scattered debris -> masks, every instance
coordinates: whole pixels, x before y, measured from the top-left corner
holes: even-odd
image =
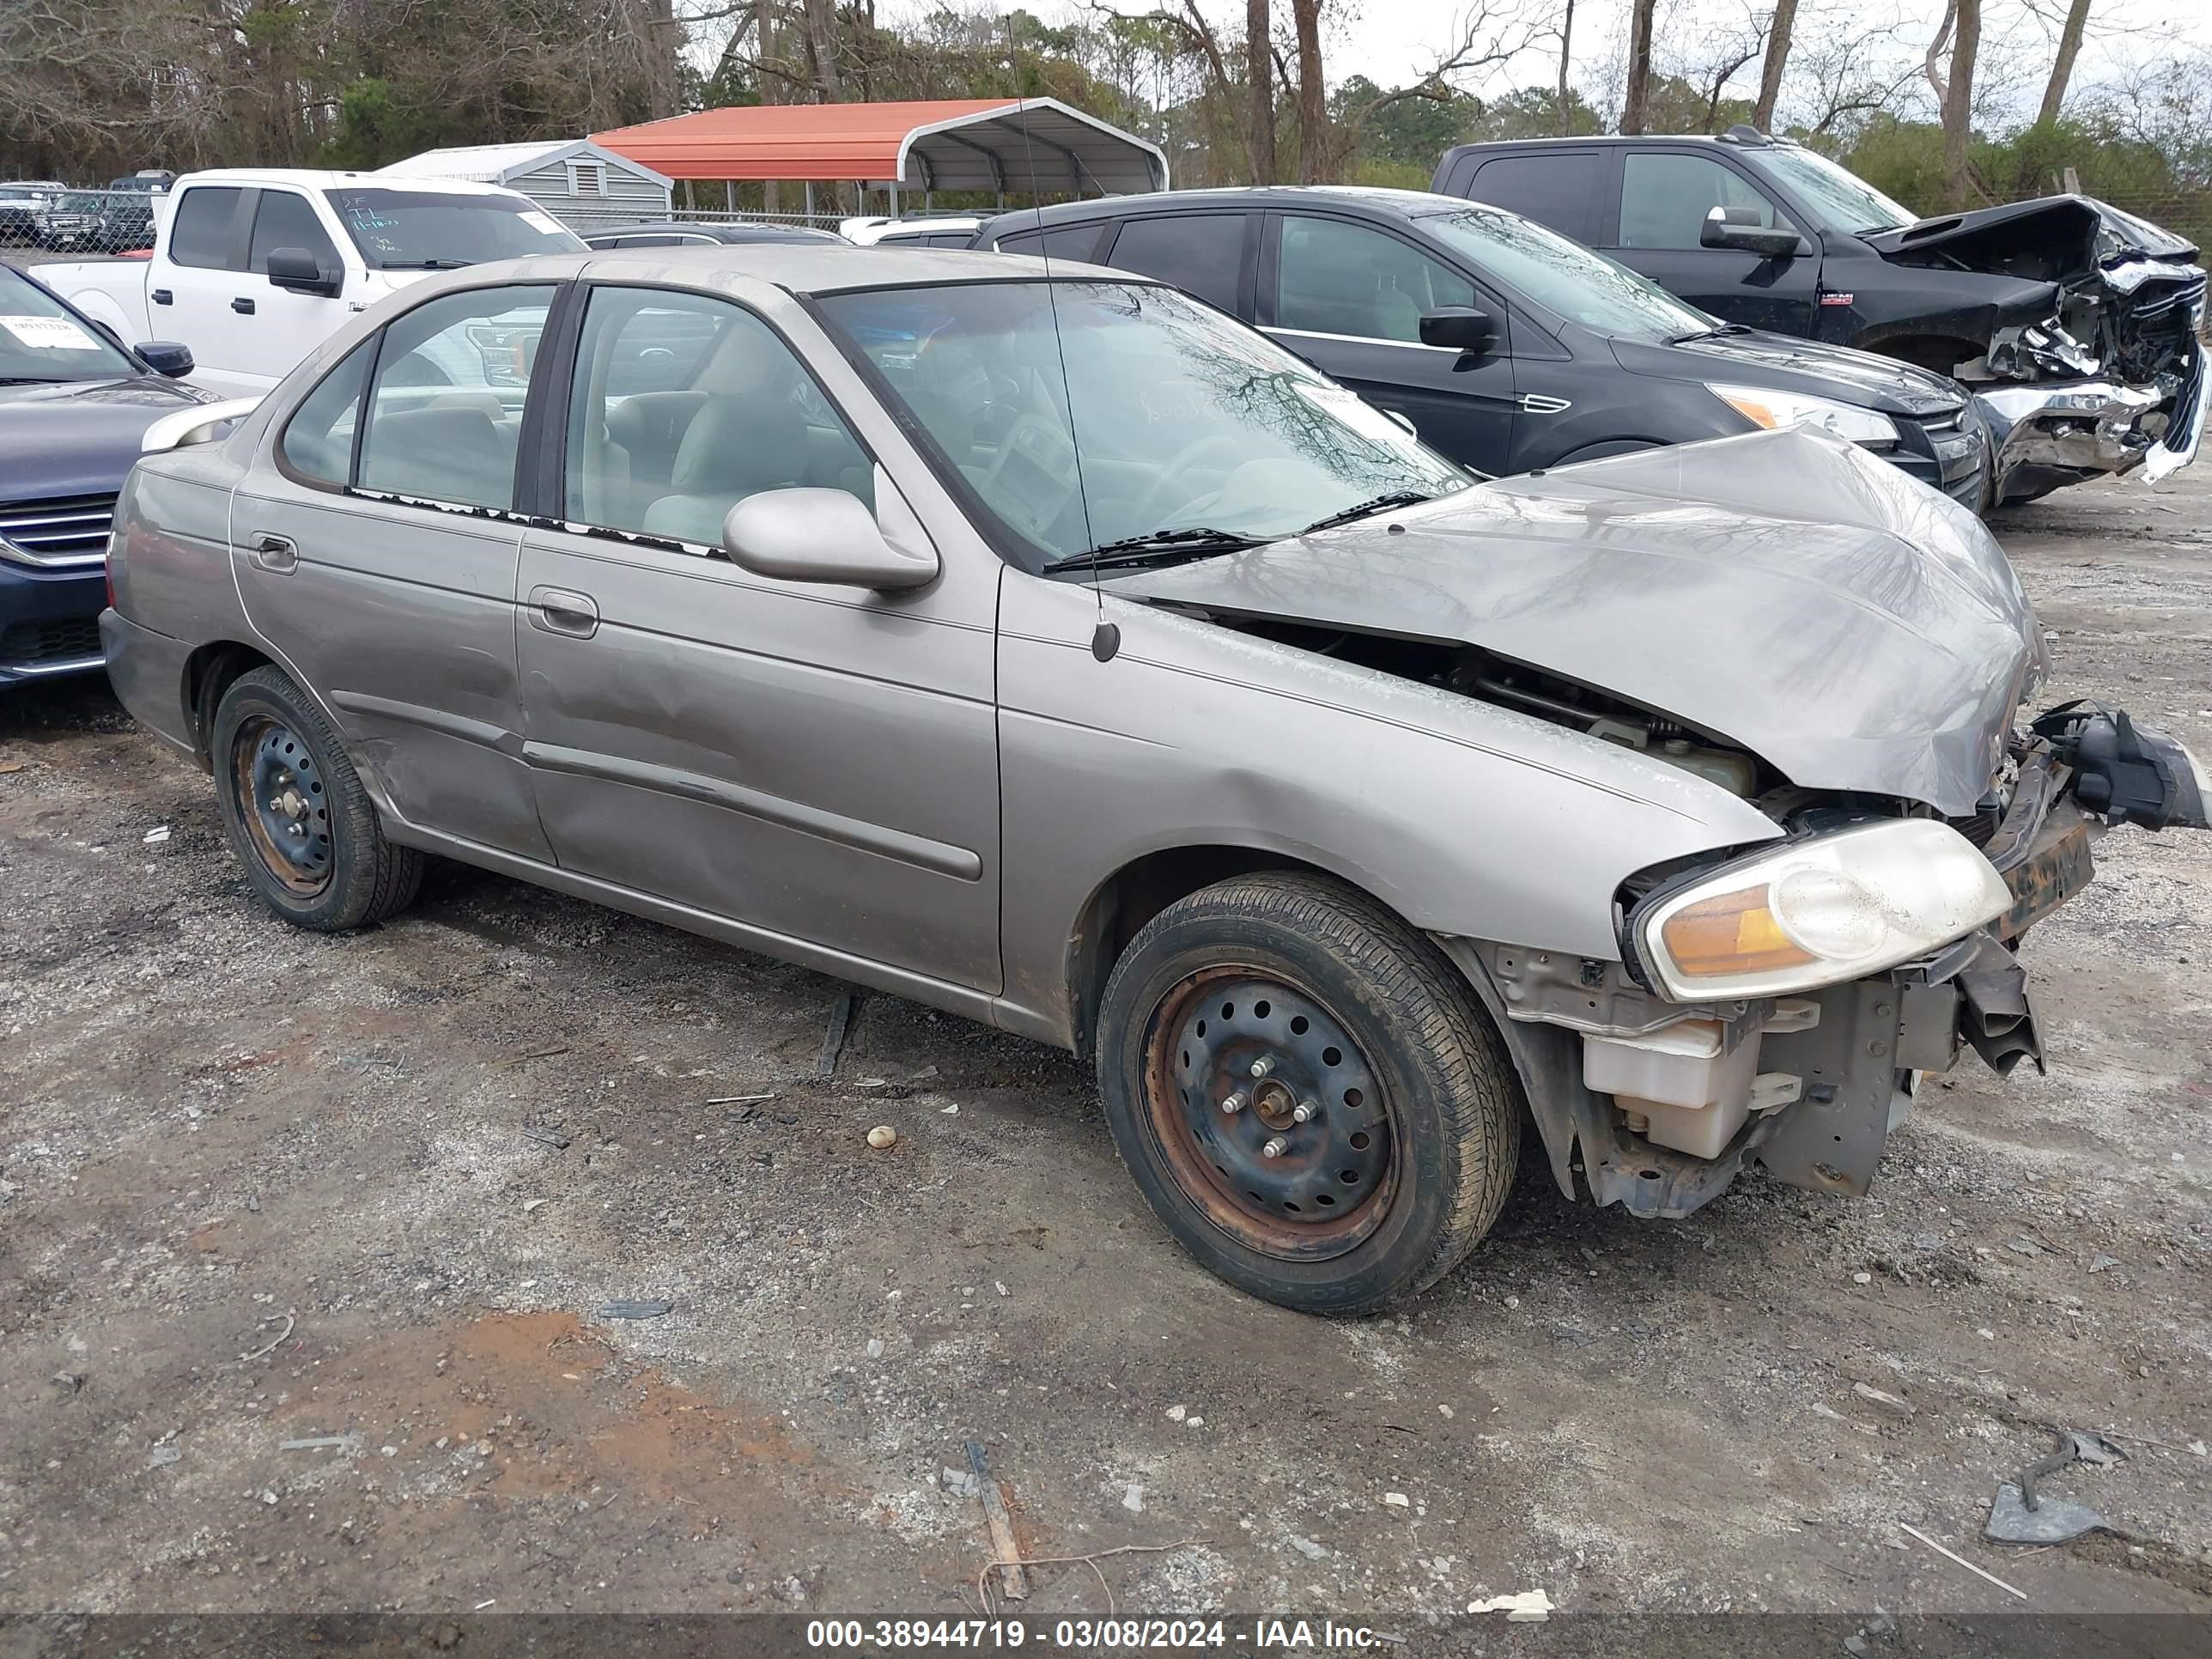
[[[1539,1589],[1531,1591],[1493,1596],[1469,1603],[1467,1609],[1469,1613],[1503,1612],[1506,1613],[1508,1622],[1546,1622],[1556,1607],[1545,1590]]]
[[[921,1083],[936,1078],[939,1074],[939,1068],[933,1064],[926,1066],[910,1073],[908,1079],[909,1083]]]
[[[181,1461],[181,1449],[171,1443],[164,1443],[153,1446],[149,1451],[147,1467],[150,1469],[173,1465]]]
[[[857,993],[847,992],[839,994],[832,1004],[823,1042],[817,1063],[815,1073],[817,1079],[828,1079],[834,1076],[859,1000]]]
[[[2118,1258],[2102,1253],[2094,1255],[2087,1267],[2087,1272],[2092,1274],[2101,1273],[2123,1264]]]
[[[710,1106],[740,1104],[758,1104],[775,1101],[778,1097],[775,1092],[709,1098],[705,1103]]]
[[[946,1466],[940,1470],[941,1483],[947,1492],[956,1497],[976,1497],[981,1495],[981,1483],[977,1474],[971,1470],[965,1470]]]
[[[1330,1553],[1326,1547],[1315,1540],[1297,1535],[1292,1535],[1287,1540],[1291,1546],[1309,1559],[1318,1560],[1327,1558]]]
[[[619,1320],[645,1320],[664,1316],[672,1310],[672,1301],[655,1299],[616,1299],[606,1304],[598,1311],[600,1318]]]
[[[142,844],[152,845],[167,842],[171,836],[171,828],[167,825],[161,825],[147,833],[142,839]]]
[[[556,1045],[519,1053],[507,1057],[506,1063],[516,1065],[522,1064],[532,1060],[558,1056],[568,1053],[570,1048],[566,1045]]]
[[[1917,1408],[1902,1398],[1862,1382],[1854,1382],[1852,1391],[1857,1397],[1881,1406],[1900,1415],[1910,1417],[1917,1415]]]
[[[957,1115],[959,1111],[959,1106],[957,1102],[940,1109],[940,1115]]]
[[[870,1338],[864,1347],[866,1356],[871,1358],[881,1358],[884,1351],[884,1344],[880,1338]]]
[[[1852,1282],[1856,1285],[1865,1285],[1871,1284],[1872,1275],[1868,1271],[1855,1272],[1851,1276]]]
[[[1145,1488],[1139,1483],[1131,1482],[1127,1485],[1122,1499],[1122,1507],[1133,1513],[1142,1513],[1144,1510],[1143,1496]]]
[[[551,1146],[556,1149],[565,1149],[572,1144],[569,1137],[554,1133],[525,1127],[520,1131],[525,1137]]]
[[[0,775],[13,775],[27,769],[27,763],[18,761],[0,762]]]
[[[897,1138],[896,1129],[887,1125],[879,1125],[869,1129],[866,1138],[868,1146],[877,1150],[887,1150],[895,1146]]]
[[[1170,1421],[1182,1422],[1188,1414],[1188,1407],[1181,1403],[1167,1407],[1164,1414]]]
[[[276,1449],[283,1451],[326,1449],[343,1449],[350,1455],[360,1455],[365,1448],[362,1438],[357,1432],[294,1439],[280,1442]]]
[[[65,1395],[73,1395],[84,1387],[85,1378],[82,1375],[64,1370],[56,1373],[51,1380],[53,1385]]]
[[[2125,1453],[2098,1434],[2056,1430],[2054,1451],[2022,1469],[2014,1481],[1999,1483],[1983,1535],[1999,1542],[2048,1545],[2067,1542],[2092,1530],[2118,1531],[2100,1513],[2081,1504],[2037,1492],[2037,1482],[2078,1462],[2106,1466],[2124,1460]]]
[[[966,1442],[966,1450],[972,1474],[981,1488],[980,1495],[994,1559],[985,1571],[997,1572],[1004,1595],[1013,1600],[1027,1599],[1029,1584],[1004,1497],[998,1482],[990,1476],[987,1453],[979,1441]]]
[[[1942,1556],[2017,1598],[2025,1601],[2029,1599],[2024,1592],[1968,1561],[1911,1525],[1901,1521],[1898,1523],[1903,1531]]]
[[[1410,1499],[1407,1494],[1396,1492],[1385,1492],[1382,1501],[1385,1505],[1400,1509],[1409,1509],[1411,1505]]]
[[[251,1352],[240,1354],[239,1359],[248,1362],[267,1356],[290,1337],[296,1325],[295,1311],[289,1307],[282,1316],[285,1322],[284,1329],[264,1346]],[[275,1316],[263,1319],[260,1322],[263,1327],[273,1322]]]
[[[544,1206],[549,1200],[542,1197],[526,1200],[522,1206],[523,1212],[526,1215],[534,1213],[536,1210]]]

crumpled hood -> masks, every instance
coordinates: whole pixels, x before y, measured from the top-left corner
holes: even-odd
[[[1903,263],[1927,263],[1917,257],[1941,249],[1944,258],[1976,269],[2047,280],[2073,280],[2096,270],[2140,260],[2188,264],[2199,256],[2196,245],[2148,222],[2088,197],[2063,195],[1933,217],[1861,238],[1885,257]]]
[[[1974,515],[1859,448],[1802,427],[1606,459],[1488,483],[1435,503],[1228,556],[1106,579],[1108,592],[1237,614],[1469,644],[1614,695],[1742,745],[1802,787],[1903,797],[1954,817],[1970,814],[1987,789],[2019,703],[2041,681],[2045,652],[2032,610],[2000,548]]]

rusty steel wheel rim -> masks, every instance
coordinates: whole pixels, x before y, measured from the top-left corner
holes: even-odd
[[[1214,1225],[1252,1249],[1285,1260],[1321,1260],[1345,1254],[1370,1237],[1388,1213],[1397,1182],[1401,1134],[1382,1080],[1340,1018],[1314,994],[1270,968],[1224,964],[1188,977],[1161,1001],[1149,1026],[1145,1060],[1146,1115],[1151,1135],[1176,1185]]]
[[[319,765],[305,741],[278,720],[258,714],[243,721],[234,736],[230,760],[234,784],[247,840],[266,871],[291,894],[313,899],[329,888],[334,872],[327,795]]]

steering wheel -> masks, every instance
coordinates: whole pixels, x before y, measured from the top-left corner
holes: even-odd
[[[1139,533],[1176,526],[1169,522],[1172,515],[1161,511],[1170,502],[1178,509],[1199,499],[1206,491],[1184,489],[1182,494],[1170,495],[1171,489],[1183,484],[1187,474],[1212,463],[1243,458],[1247,451],[1243,440],[1225,435],[1218,435],[1200,441],[1180,455],[1158,477],[1132,513],[1132,521],[1140,527]]]

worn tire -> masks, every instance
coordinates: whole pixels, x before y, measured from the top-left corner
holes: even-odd
[[[233,849],[252,888],[277,915],[296,926],[317,932],[340,932],[380,921],[411,903],[418,890],[424,859],[417,849],[394,845],[385,837],[374,807],[337,732],[317,706],[287,674],[272,666],[240,675],[226,690],[216,710],[210,743],[220,810]],[[320,787],[321,823],[328,841],[327,874],[318,891],[301,892],[275,873],[247,820],[256,804],[246,799],[238,751],[270,721],[295,736],[305,746]]]
[[[1419,1294],[1460,1263],[1492,1224],[1515,1176],[1525,1108],[1519,1083],[1494,1027],[1435,944],[1370,897],[1341,883],[1307,872],[1277,872],[1229,879],[1178,901],[1146,923],[1116,962],[1103,994],[1097,1059],[1106,1115],[1121,1157],[1153,1210],[1187,1249],[1211,1271],[1251,1294],[1296,1310],[1328,1315],[1366,1314]],[[1244,1217],[1170,1146],[1185,1133],[1175,1126],[1204,1113],[1158,1081],[1177,1058],[1169,1051],[1195,987],[1224,968],[1280,982],[1318,1005],[1348,1036],[1382,1094],[1391,1139],[1390,1170],[1369,1233],[1322,1260],[1251,1242],[1270,1226],[1296,1226],[1272,1215]]]

